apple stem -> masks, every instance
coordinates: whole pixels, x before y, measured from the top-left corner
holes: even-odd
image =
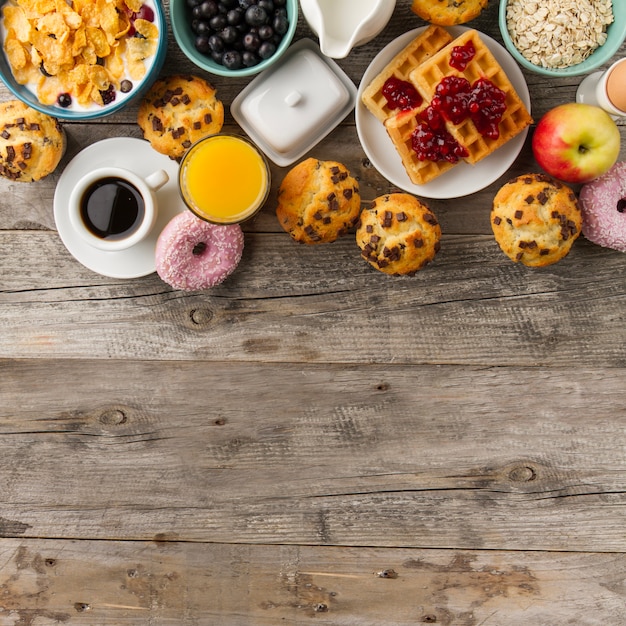
[[[626,210],[626,198],[621,198],[617,203],[617,211],[623,214]]]

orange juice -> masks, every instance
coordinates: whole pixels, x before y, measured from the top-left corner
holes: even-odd
[[[198,217],[214,223],[229,224],[240,222],[252,216],[263,204],[269,192],[270,178],[267,162],[260,152],[248,141],[241,137],[223,134],[208,136],[196,142],[186,153],[181,164],[179,174],[179,182],[182,195],[186,204]]]

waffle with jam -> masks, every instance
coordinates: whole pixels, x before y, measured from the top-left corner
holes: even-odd
[[[410,75],[411,80],[427,102],[444,116],[447,130],[468,153],[464,160],[474,165],[517,135],[532,123],[532,118],[503,69],[475,30],[468,30],[435,55],[415,68]]]
[[[423,61],[418,62],[408,73],[408,83],[414,87],[421,99],[418,106],[392,110],[384,120],[385,128],[401,158],[405,169],[411,181],[418,185],[424,184],[446,172],[460,162],[477,163],[524,130],[532,122],[532,118],[500,65],[475,30],[468,30]]]
[[[432,24],[421,33],[399,52],[392,59],[377,75],[362,93],[362,102],[369,111],[383,123],[387,119],[400,110],[407,110],[421,105],[423,100],[409,80],[410,73],[418,66],[439,51],[453,39],[446,29]]]

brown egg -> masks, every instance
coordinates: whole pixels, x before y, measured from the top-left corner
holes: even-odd
[[[606,86],[608,98],[615,107],[622,111],[626,111],[626,58],[617,64],[609,73]]]

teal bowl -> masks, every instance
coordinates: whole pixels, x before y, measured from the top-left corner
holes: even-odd
[[[212,74],[231,78],[251,76],[259,73],[274,64],[284,53],[292,42],[297,27],[299,6],[298,0],[286,0],[285,4],[289,23],[288,29],[273,55],[255,65],[238,69],[229,69],[212,59],[209,53],[202,53],[197,50],[194,43],[196,36],[191,27],[191,16],[187,0],[170,0],[170,20],[173,34],[177,44],[186,57],[198,67]]]
[[[619,50],[626,37],[626,0],[614,0],[612,4],[613,8],[614,20],[606,29],[607,37],[606,42],[580,63],[566,68],[549,68],[536,65],[532,63],[522,55],[513,43],[506,24],[506,10],[509,0],[500,0],[499,13],[499,27],[506,48],[520,66],[536,73],[547,76],[558,77],[576,76],[590,73],[608,63]]]
[[[26,86],[18,83],[14,77],[4,52],[0,50],[0,79],[14,96],[32,108],[56,118],[71,121],[89,120],[108,116],[119,111],[135,101],[146,92],[158,76],[164,64],[167,51],[168,29],[165,14],[160,0],[156,0],[150,4],[154,11],[154,23],[159,27],[159,42],[154,58],[145,75],[140,81],[132,81],[134,85],[132,91],[127,94],[118,93],[115,100],[106,106],[93,106],[89,108],[65,108],[55,104],[47,105],[41,103],[34,92]],[[0,0],[0,12],[4,4],[6,0]]]

